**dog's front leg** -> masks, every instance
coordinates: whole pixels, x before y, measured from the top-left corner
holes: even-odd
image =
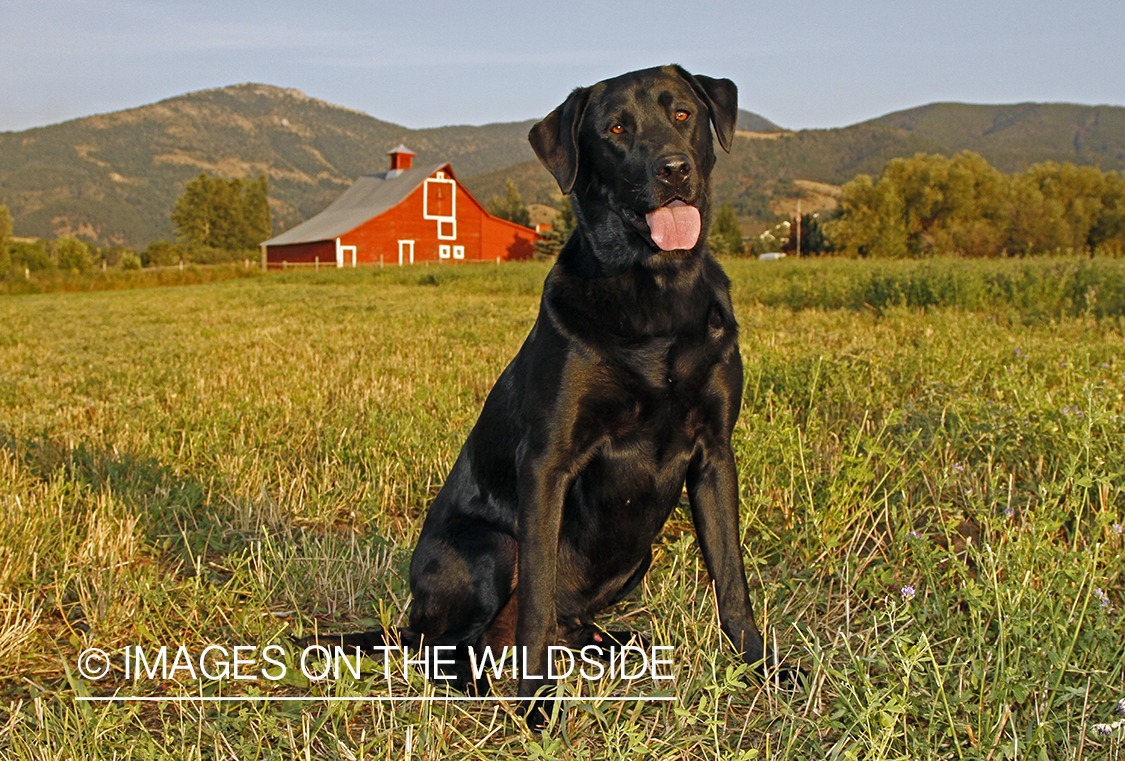
[[[556,642],[557,630],[556,592],[558,546],[564,500],[572,479],[568,474],[550,466],[529,465],[523,469],[519,485],[520,510],[517,530],[518,554],[516,647],[521,659],[521,669],[518,696],[526,699],[550,688],[551,682],[548,678],[548,647]],[[535,728],[543,725],[547,717],[542,702],[525,701],[521,706],[529,726]]]
[[[737,475],[732,448],[727,444],[718,444],[697,452],[688,470],[687,487],[696,532],[707,569],[714,582],[722,630],[739,650],[744,661],[762,670],[773,665],[767,662],[762,638],[754,620],[740,544]]]

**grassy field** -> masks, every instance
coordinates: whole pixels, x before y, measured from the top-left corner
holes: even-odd
[[[82,273],[56,269],[31,272],[22,272],[17,269],[0,275],[0,295],[21,295],[63,292],[121,290],[162,286],[192,285],[226,280],[257,277],[263,274],[258,262],[247,259],[237,263],[196,266],[154,268],[143,270],[125,270],[113,268]]]
[[[808,670],[807,688],[795,694],[749,683],[721,634],[687,511],[672,515],[644,585],[608,617],[673,647],[672,681],[565,683],[581,696],[661,695],[670,702],[580,700],[544,734],[529,733],[502,702],[85,702],[86,696],[444,696],[415,672],[391,674],[372,664],[361,675],[310,683],[291,662],[284,680],[207,680],[185,672],[126,679],[121,648],[282,645],[317,628],[339,631],[401,622],[410,603],[404,575],[419,524],[493,383],[534,322],[545,264],[290,273],[188,286],[1,297],[0,355],[0,755],[4,758],[318,758],[1117,759],[1125,740],[1116,706],[1125,696],[1125,536],[1125,269],[1120,261],[1053,260],[1030,262],[729,262],[747,377],[736,442],[743,510],[743,545],[759,622],[784,658]],[[95,646],[114,656],[111,672],[99,680],[82,678],[78,654]]]

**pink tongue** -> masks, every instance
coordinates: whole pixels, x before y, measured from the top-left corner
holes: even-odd
[[[685,250],[693,248],[698,240],[701,228],[700,214],[697,208],[678,200],[645,215],[650,229],[652,240],[662,251]]]

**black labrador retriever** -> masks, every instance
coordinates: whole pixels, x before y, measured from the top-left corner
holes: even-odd
[[[487,690],[471,673],[470,654],[487,646],[523,649],[519,697],[532,697],[546,685],[548,647],[560,642],[574,649],[623,641],[629,633],[605,633],[594,624],[594,615],[626,596],[640,583],[652,560],[651,546],[686,487],[699,544],[715,586],[722,628],[746,662],[763,669],[767,657],[751,606],[740,545],[738,491],[731,437],[740,406],[743,376],[728,279],[705,245],[709,214],[708,179],[715,162],[711,131],[729,152],[737,118],[737,89],[730,80],[691,75],[677,65],[634,72],[577,90],[528,134],[532,148],[572,200],[577,226],[546,280],[537,321],[518,354],[496,382],[444,485],[429,509],[410,566],[411,607],[408,626],[399,633],[405,646],[454,647],[453,684],[465,690]],[[531,724],[542,721],[541,707],[525,705]]]

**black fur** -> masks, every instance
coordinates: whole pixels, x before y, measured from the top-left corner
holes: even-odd
[[[465,654],[469,647],[514,645],[526,647],[532,672],[544,675],[548,646],[560,642],[574,647],[627,637],[628,633],[605,634],[594,625],[595,615],[633,591],[652,561],[651,546],[686,486],[697,537],[716,591],[722,627],[745,661],[761,667],[767,656],[752,611],[739,541],[738,490],[730,438],[741,403],[742,368],[727,276],[705,247],[709,210],[708,179],[715,161],[711,130],[729,151],[737,115],[737,90],[731,81],[691,75],[676,65],[634,72],[578,90],[529,132],[531,146],[571,199],[578,225],[546,280],[538,318],[524,345],[494,386],[445,483],[428,512],[409,568],[413,600],[405,644],[458,645],[457,685],[474,689]],[[662,253],[651,239],[644,215],[676,199],[697,206],[704,226],[694,249]],[[533,696],[545,682],[521,678],[519,696]],[[534,724],[544,717],[534,707],[527,718]]]

